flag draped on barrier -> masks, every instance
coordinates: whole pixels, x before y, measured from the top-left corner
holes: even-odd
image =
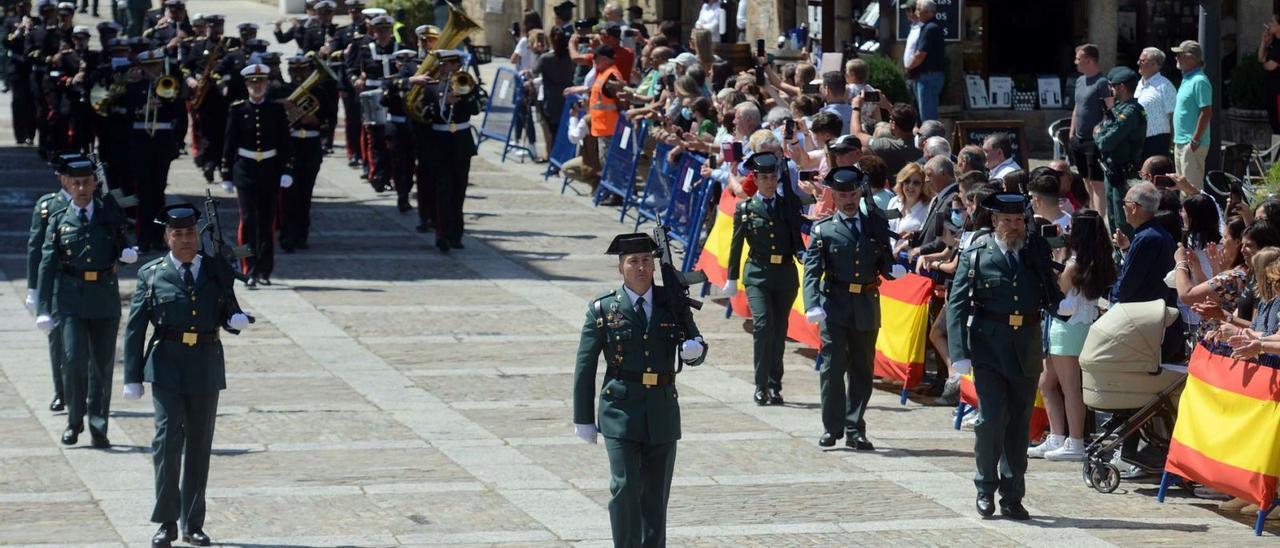
[[[905,388],[911,388],[923,378],[925,343],[927,334],[928,304],[933,284],[928,278],[912,274],[898,280],[883,280],[880,287],[881,325],[876,345],[875,375],[903,382]],[[710,283],[722,288],[727,279],[729,252],[732,240],[733,215],[738,199],[727,187],[722,193],[715,215],[715,223],[707,238],[697,264],[698,268],[706,274]],[[788,337],[812,348],[819,348],[821,344],[818,326],[807,321],[804,315],[803,291],[799,291],[792,305],[789,316]],[[734,313],[745,318],[751,317],[745,291],[740,291],[729,300]],[[796,264],[797,278],[803,277],[803,265]],[[744,242],[743,263],[750,255]]]
[[[1199,345],[1189,361],[1188,377],[1179,402],[1178,413],[1165,471],[1265,507],[1277,498],[1277,484],[1280,477],[1280,369],[1214,354]]]
[[[1042,396],[1037,389],[1034,407],[1030,420],[1029,428],[1030,440],[1036,440],[1049,428],[1049,420]],[[961,376],[961,402],[967,405],[976,409],[979,403],[972,373]],[[958,420],[955,426],[958,430],[960,426]]]

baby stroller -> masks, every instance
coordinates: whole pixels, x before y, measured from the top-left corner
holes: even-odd
[[[1085,449],[1083,479],[1087,485],[1103,493],[1112,493],[1120,483],[1120,471],[1112,462],[1115,453],[1131,437],[1138,436],[1155,452],[1166,455],[1176,415],[1176,402],[1185,381],[1185,369],[1180,373],[1167,370],[1159,365],[1164,330],[1178,318],[1179,311],[1158,300],[1144,303],[1115,304],[1090,327],[1080,358],[1084,404],[1091,410],[1111,413],[1111,417],[1100,426],[1101,431]],[[1160,469],[1137,459],[1126,458],[1122,453],[1121,460],[1155,475]]]

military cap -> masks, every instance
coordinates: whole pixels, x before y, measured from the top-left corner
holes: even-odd
[[[657,243],[653,240],[651,236],[645,233],[630,233],[616,235],[607,249],[606,254],[619,255],[625,255],[637,253],[652,253],[658,249]]]
[[[118,34],[122,29],[119,24],[112,21],[102,21],[97,24],[97,29],[100,34],[113,32]]]
[[[374,17],[371,22],[374,27],[390,27],[394,25],[394,19],[388,15],[379,15]]]
[[[128,39],[122,38],[112,38],[107,43],[107,47],[112,50],[125,49],[127,50],[129,47],[129,43]]]
[[[57,9],[57,2],[54,0],[39,0],[37,3],[37,8],[41,11],[48,9]]]
[[[846,166],[844,167],[837,167],[830,170],[824,180],[824,184],[834,191],[841,192],[847,192],[859,190],[866,181],[866,176],[861,170],[853,166]]]
[[[336,3],[331,0],[321,0],[316,2],[314,6],[316,10],[328,9],[332,10],[336,9]]]
[[[207,25],[208,23],[203,13],[196,13],[189,19],[193,27]]]
[[[163,50],[148,50],[140,53],[136,56],[136,60],[141,64],[149,64],[158,63],[164,60],[165,56]]]
[[[164,0],[163,5],[166,7],[185,7],[185,0]]]
[[[1007,192],[998,192],[984,199],[980,205],[984,208],[994,213],[1011,214],[1022,214],[1026,211],[1027,200],[1025,196],[1019,193]]]
[[[433,52],[439,62],[461,62],[461,52],[453,49],[440,49]]]
[[[223,23],[225,20],[225,16],[220,14],[205,14],[204,18],[206,22],[211,24],[218,23]]]
[[[59,157],[60,161],[55,171],[58,175],[74,177],[89,176],[93,174],[95,166],[91,160],[80,154],[67,154]]]
[[[386,10],[382,8],[367,8],[360,11],[367,18],[372,19],[379,16],[387,14]]]
[[[612,46],[606,45],[601,45],[594,50],[594,55],[598,57],[605,57],[611,59],[615,59],[616,54],[615,50]]]
[[[264,52],[259,57],[259,61],[265,64],[278,66],[281,61],[281,56],[279,52]]]
[[[347,0],[345,3],[349,10],[350,11],[360,11],[352,8],[367,5],[367,0]]]
[[[71,2],[59,2],[56,7],[59,12],[68,13],[74,13],[76,9],[76,5]]]
[[[269,44],[266,40],[258,38],[253,38],[245,41],[244,46],[247,50],[258,52],[265,52]]]
[[[862,145],[859,139],[852,135],[842,135],[828,142],[828,148],[835,152],[848,152],[861,150]]]
[[[1111,85],[1120,84],[1124,84],[1131,90],[1135,88],[1140,78],[1137,72],[1126,66],[1121,66],[1113,67],[1107,74],[1107,79]]]
[[[72,36],[90,36],[91,32],[87,26],[78,25],[73,27]]]
[[[241,31],[252,30],[256,31],[259,29],[259,25],[256,23],[248,22],[244,22],[237,25],[237,28]]]
[[[394,52],[393,55],[394,57],[399,58],[405,57],[414,58],[417,56],[417,51],[409,49],[401,49]]]
[[[759,173],[773,173],[777,171],[780,163],[778,156],[774,153],[770,152],[757,152],[748,157],[743,164],[747,170]]]
[[[179,203],[171,205],[165,207],[161,213],[154,221],[157,224],[163,225],[169,228],[176,229],[194,227],[201,216],[201,212],[192,204],[188,203]]]
[[[568,19],[569,17],[563,14],[567,14],[571,15],[576,4],[570,0],[566,0],[553,7],[553,12],[562,15],[562,19]]]
[[[270,69],[267,65],[259,63],[251,64],[240,71],[241,76],[245,78],[245,80],[259,80],[266,79],[270,73]]]
[[[439,28],[433,25],[422,25],[415,29],[415,34],[428,38],[438,38],[440,33]]]

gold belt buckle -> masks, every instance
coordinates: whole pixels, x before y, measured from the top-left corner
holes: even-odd
[[[646,372],[642,374],[641,383],[646,387],[652,387],[658,385],[658,374],[651,372]]]
[[[863,284],[850,283],[848,289],[851,294],[861,294],[863,286]]]
[[[1008,323],[1011,327],[1018,328],[1023,325],[1023,316],[1019,314],[1010,314]]]
[[[195,346],[198,341],[198,337],[197,333],[191,332],[183,332],[181,342],[189,346]]]
[[[770,255],[770,264],[782,264],[783,260],[783,256],[779,254]]]
[[[98,280],[98,272],[94,271],[84,271],[84,280],[92,282]]]
[[[263,157],[263,152],[261,151],[255,150],[254,153],[254,160],[258,162],[262,161]]]

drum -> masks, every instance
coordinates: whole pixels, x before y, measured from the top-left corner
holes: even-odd
[[[384,102],[384,91],[380,89],[363,91],[359,97],[362,120],[364,125],[368,125],[381,126],[386,124],[388,113],[388,109]]]

